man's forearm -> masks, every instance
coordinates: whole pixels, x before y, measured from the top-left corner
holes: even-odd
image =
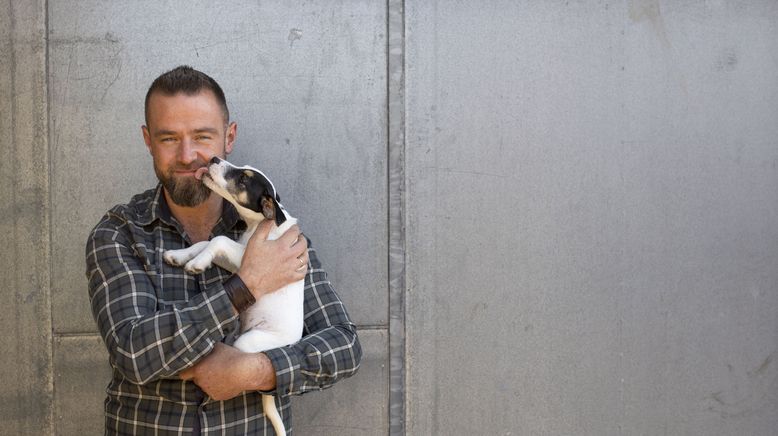
[[[214,400],[229,400],[244,391],[263,391],[268,392],[275,389],[275,371],[269,358],[263,353],[246,353],[232,347],[219,343],[214,347],[213,351],[194,366],[180,373],[180,378],[193,381]]]
[[[273,391],[276,387],[276,373],[271,361],[265,353],[261,352],[254,355],[254,359],[256,367],[253,372],[256,375],[254,379],[255,384],[252,387],[253,390],[264,391]]]

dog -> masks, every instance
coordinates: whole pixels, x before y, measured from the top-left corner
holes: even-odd
[[[198,274],[215,264],[233,273],[239,268],[247,242],[263,219],[275,220],[275,224],[269,234],[268,240],[275,240],[298,221],[286,212],[272,182],[259,170],[248,166],[238,167],[215,156],[207,166],[198,170],[195,176],[211,190],[233,204],[247,226],[237,242],[225,236],[218,236],[209,241],[202,241],[184,249],[166,251],[163,255],[164,261],[175,266],[182,266],[189,274]],[[258,352],[295,343],[302,337],[304,311],[303,307],[304,279],[263,296],[240,315],[241,334],[233,345],[244,352]],[[286,431],[272,395],[263,395],[263,407],[277,434],[286,436]]]

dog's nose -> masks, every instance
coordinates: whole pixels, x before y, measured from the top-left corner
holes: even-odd
[[[210,164],[217,164],[222,160],[219,157],[215,156],[210,160]]]

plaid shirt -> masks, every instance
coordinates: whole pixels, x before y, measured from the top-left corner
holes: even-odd
[[[180,223],[172,216],[164,198],[162,186],[135,196],[129,204],[114,206],[91,232],[86,245],[87,278],[92,312],[109,353],[112,372],[105,403],[106,434],[147,434],[164,435],[217,434],[222,435],[273,434],[272,424],[264,416],[259,391],[246,392],[228,401],[213,401],[192,382],[180,380],[176,375],[208,354],[217,342],[233,343],[239,333],[239,321],[221,283],[229,277],[229,272],[215,266],[198,275],[187,275],[182,268],[167,265],[161,257],[165,250],[183,248],[192,244]],[[304,336],[297,344],[266,351],[276,371],[276,404],[287,428],[291,434],[290,396],[329,387],[338,380],[354,375],[362,357],[356,329],[322,269],[313,249],[309,248],[308,272],[305,279]],[[225,201],[223,213],[211,236],[225,235],[235,240],[245,228],[234,207]]]

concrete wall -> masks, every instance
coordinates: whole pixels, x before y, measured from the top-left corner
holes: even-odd
[[[0,320],[0,331],[4,332],[0,341],[0,419],[3,434],[44,434],[49,427],[53,390],[52,339],[50,293],[50,232],[47,196],[50,176],[47,170],[49,155],[47,144],[46,34],[43,2],[6,2],[0,8],[0,130],[0,245],[0,289],[4,303]]]
[[[775,435],[778,430],[778,58],[778,2],[662,2],[652,1],[486,2],[406,2],[407,247],[408,430],[410,434],[623,435]]]
[[[143,95],[154,76],[183,62],[210,73],[224,86],[239,133],[233,160],[260,165],[277,182],[286,206],[298,215],[359,327],[366,358],[359,375],[327,391],[295,399],[297,434],[473,434],[626,435],[641,434],[770,435],[778,428],[778,61],[778,5],[771,1],[735,2],[584,1],[552,2],[325,1],[321,2],[126,2],[41,0],[0,5],[0,124],[2,151],[0,288],[10,304],[0,322],[5,332],[0,355],[0,415],[9,434],[99,434],[108,361],[88,310],[83,258],[85,234],[108,207],[153,184],[152,164],[140,137]]]

